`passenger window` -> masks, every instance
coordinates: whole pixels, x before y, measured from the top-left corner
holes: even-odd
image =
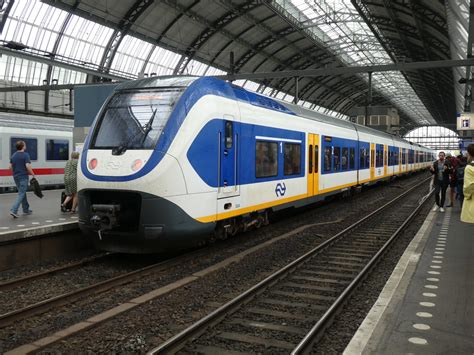
[[[349,165],[348,148],[344,147],[343,146],[342,151],[341,163],[342,165],[342,170],[347,170]]]
[[[313,147],[311,144],[309,147],[308,165],[309,163],[309,173],[312,173],[313,171]]]
[[[360,149],[359,164],[359,169],[364,169],[365,167],[365,149],[363,148]]]
[[[69,154],[69,144],[67,140],[62,140],[46,139],[46,160],[64,161],[68,160]]]
[[[228,149],[232,148],[233,142],[233,123],[230,121],[226,121],[225,126],[225,147]]]
[[[33,138],[17,137],[11,137],[10,139],[11,155],[17,151],[16,148],[16,142],[21,140],[25,142],[26,144],[26,149],[25,151],[30,154],[30,158],[32,161],[38,159],[37,150],[37,139]]]
[[[328,146],[324,148],[324,170],[325,172],[333,170],[332,169],[331,163],[332,159],[331,148],[332,147]]]
[[[340,165],[340,161],[341,151],[340,147],[334,147],[334,171],[339,171],[341,170]]]
[[[275,142],[270,142],[256,141],[256,177],[259,178],[270,177],[278,175],[278,144]]]
[[[318,173],[319,159],[319,146],[317,145],[314,146],[315,157],[314,162],[315,162],[314,167],[314,172],[317,173]]]
[[[356,169],[355,168],[355,148],[353,147],[350,148],[349,159],[349,168],[352,170]]]
[[[301,146],[302,145],[298,144],[284,143],[284,175],[296,175],[301,173]]]

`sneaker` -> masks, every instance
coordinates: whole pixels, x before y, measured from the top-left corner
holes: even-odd
[[[445,212],[445,210],[442,206],[440,209],[440,212]]]
[[[453,207],[453,204],[450,204],[445,206],[448,207],[446,208]]]
[[[436,205],[435,205],[432,211],[436,212],[437,211],[439,207]]]
[[[10,216],[12,216],[13,218],[17,218],[20,216],[18,214],[11,211],[9,212]]]
[[[23,214],[26,215],[30,215],[34,212],[32,210],[28,210],[28,211],[25,212],[24,210]]]

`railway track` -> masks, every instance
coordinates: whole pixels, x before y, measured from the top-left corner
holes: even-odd
[[[200,250],[192,252],[158,262],[105,280],[73,291],[58,295],[0,315],[0,327],[4,327],[12,323],[47,311],[53,308],[69,304],[81,298],[107,291],[115,287],[123,285],[150,273],[164,270],[171,264],[175,263]],[[105,257],[110,257],[114,254],[104,254],[103,256],[92,259],[90,259],[63,267],[21,278],[0,284],[1,292],[40,278],[44,278],[58,273],[78,268]]]
[[[297,354],[309,352],[324,332],[351,294],[374,267],[386,250],[416,215],[429,195],[421,196],[428,191],[419,187],[428,185],[428,178],[328,240],[278,271],[159,346],[151,350],[149,354],[164,354],[180,352],[189,353],[213,353],[218,354],[244,352],[287,353]]]
[[[44,278],[50,277],[60,273],[70,271],[75,269],[89,264],[111,256],[111,253],[103,253],[105,254],[95,255],[91,256],[77,262],[53,268],[40,272],[21,277],[6,281],[0,282],[0,291],[8,291],[8,290],[31,282],[39,279]]]

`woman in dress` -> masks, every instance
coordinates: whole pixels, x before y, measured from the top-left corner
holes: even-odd
[[[65,193],[67,197],[63,202],[61,206],[61,210],[65,213],[67,203],[71,200],[73,201],[72,206],[71,213],[75,213],[77,206],[78,202],[77,193],[77,167],[79,156],[79,152],[71,152],[71,158],[66,164],[64,172]]]

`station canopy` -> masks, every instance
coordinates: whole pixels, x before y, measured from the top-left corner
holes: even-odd
[[[273,72],[336,67],[367,66],[390,64],[467,58],[469,3],[465,0],[440,1],[416,0],[311,0],[238,1],[170,0],[40,0],[18,1],[2,1],[2,18],[3,30],[0,36],[0,72],[6,85],[29,85],[83,83],[100,80],[122,80],[157,75],[215,75],[237,73]],[[373,106],[392,106],[398,109],[403,125],[410,127],[434,124],[448,125],[455,122],[456,112],[462,111],[465,96],[464,87],[457,80],[465,75],[466,68],[442,68],[405,72],[376,72],[372,74]],[[346,120],[353,108],[367,105],[368,77],[366,73],[353,74],[306,77],[268,78],[235,82],[249,89],[287,101],[295,101],[295,92],[299,104]]]

